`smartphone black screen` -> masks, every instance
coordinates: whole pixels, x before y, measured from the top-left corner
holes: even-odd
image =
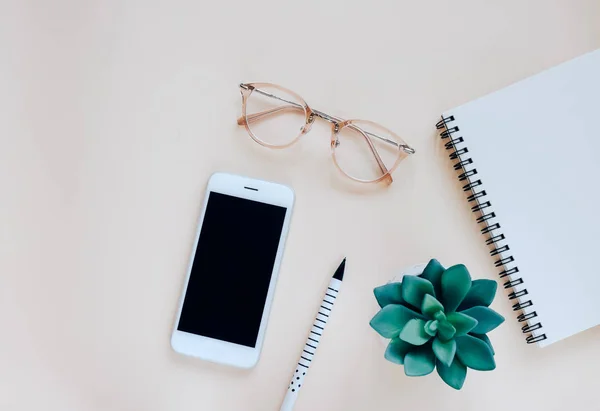
[[[213,192],[210,192],[204,219],[200,234],[181,314],[177,329],[181,331],[213,338],[250,347],[255,347],[284,222],[287,208]]]

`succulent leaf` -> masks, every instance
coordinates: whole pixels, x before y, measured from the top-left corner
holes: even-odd
[[[420,308],[422,313],[423,314],[431,318],[434,318],[435,313],[440,312],[438,311],[444,312],[444,306],[433,296],[427,293],[423,298],[423,300]]]
[[[456,334],[456,330],[452,324],[451,324],[447,321],[439,321],[438,324],[438,337],[443,341],[447,341],[453,338],[454,338],[455,334]]]
[[[374,289],[374,294],[379,305],[382,308],[390,304],[401,304],[405,301],[402,298],[402,283],[390,283],[385,285],[378,287]]]
[[[483,334],[475,334],[473,333],[469,335],[471,335],[474,337],[478,338],[485,342],[486,342],[491,350],[493,355],[495,355],[495,351],[492,345],[491,341],[487,335]]]
[[[434,316],[433,316],[435,320],[439,321],[443,321],[447,320],[447,318],[443,311],[439,311],[435,313]]]
[[[451,365],[448,367],[438,360],[436,365],[438,374],[446,384],[455,389],[459,391],[462,387],[466,378],[467,370],[466,366],[461,363],[459,359],[455,357],[455,358]]]
[[[434,295],[433,285],[426,279],[415,276],[405,276],[403,279],[402,294],[402,298],[409,304],[420,310],[423,299],[426,294]]]
[[[404,364],[404,358],[406,354],[410,351],[413,346],[403,341],[398,338],[394,338],[389,343],[384,356],[388,361],[401,365]]]
[[[419,347],[407,353],[404,359],[404,368],[406,376],[422,376],[430,374],[435,369],[435,356],[429,345],[424,347]]]
[[[457,348],[456,355],[461,362],[468,367],[476,370],[485,371],[489,371],[496,368],[494,357],[489,345],[477,338],[469,335],[456,337]]]
[[[465,335],[474,329],[478,324],[477,320],[463,313],[454,312],[447,315],[447,320],[453,325],[456,330],[456,337],[460,336]]]
[[[424,329],[426,333],[433,337],[437,334],[438,326],[438,321],[436,320],[430,320],[426,322]]]
[[[452,312],[456,310],[467,294],[471,286],[471,277],[465,265],[459,264],[446,269],[442,275],[441,280],[442,297],[440,301],[443,303],[446,313]]]
[[[421,318],[421,315],[402,305],[388,305],[383,308],[374,316],[370,322],[372,328],[385,338],[396,338],[409,320],[417,318]]]
[[[497,282],[493,280],[483,279],[480,279],[472,281],[471,288],[462,302],[459,306],[457,311],[461,311],[476,306],[489,306],[492,302],[496,294],[497,286]]]
[[[413,319],[408,321],[404,327],[401,331],[399,335],[400,339],[415,346],[419,346],[424,344],[430,340],[432,336],[428,334],[425,330],[425,321],[421,319]]]
[[[461,312],[464,314],[477,320],[478,324],[471,330],[473,333],[480,334],[484,334],[491,331],[497,327],[504,322],[505,318],[490,308],[482,306],[476,306]]]
[[[435,338],[432,345],[432,349],[436,357],[440,362],[449,367],[452,363],[454,359],[456,351],[456,342],[454,339],[444,342],[439,339],[440,338]]]
[[[430,281],[433,285],[436,296],[441,296],[441,277],[445,269],[436,259],[431,259],[420,276],[421,277]]]

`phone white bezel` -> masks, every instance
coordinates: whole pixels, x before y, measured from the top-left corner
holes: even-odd
[[[214,362],[245,368],[252,368],[258,361],[262,348],[278,275],[289,227],[294,200],[294,193],[292,189],[284,185],[223,173],[214,173],[209,180],[196,232],[195,240],[188,266],[184,288],[180,298],[175,322],[171,339],[171,346],[176,352]],[[287,209],[280,238],[273,270],[271,277],[256,344],[254,348],[181,331],[177,329],[195,255],[209,197],[210,192],[219,193],[284,207]]]

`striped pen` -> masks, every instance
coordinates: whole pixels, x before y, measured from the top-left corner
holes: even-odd
[[[294,405],[318,346],[326,324],[328,320],[341,286],[344,274],[346,258],[344,258],[332,278],[330,282],[323,300],[321,304],[305,345],[297,365],[283,402],[279,411],[291,411]]]

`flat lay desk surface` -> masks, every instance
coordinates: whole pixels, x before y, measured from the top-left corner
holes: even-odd
[[[527,345],[502,290],[493,305],[508,321],[490,335],[496,348],[497,370],[490,373],[470,372],[461,393],[446,387],[436,375],[414,379],[383,359],[384,345],[367,324],[377,309],[371,291],[404,267],[436,257],[444,264],[466,263],[475,278],[498,278],[434,126],[441,111],[483,95],[600,46],[600,4],[597,0],[467,1],[296,2],[84,1],[27,2],[4,0],[0,17],[0,236],[0,410],[170,410],[278,410],[325,285],[342,257],[348,258],[343,290],[295,409],[299,410],[525,410],[600,409],[597,399],[600,329],[596,328],[542,350]],[[261,360],[255,369],[242,371],[179,356],[170,349],[169,338],[207,178],[215,171],[225,171],[286,183],[296,190],[297,199]],[[391,187],[358,185],[344,180],[331,162],[327,129],[317,127],[290,151],[273,151],[257,146],[235,122],[240,110],[239,81],[265,81],[280,84],[301,94],[311,106],[345,117],[371,119],[387,126],[416,148],[417,154],[401,163]]]

